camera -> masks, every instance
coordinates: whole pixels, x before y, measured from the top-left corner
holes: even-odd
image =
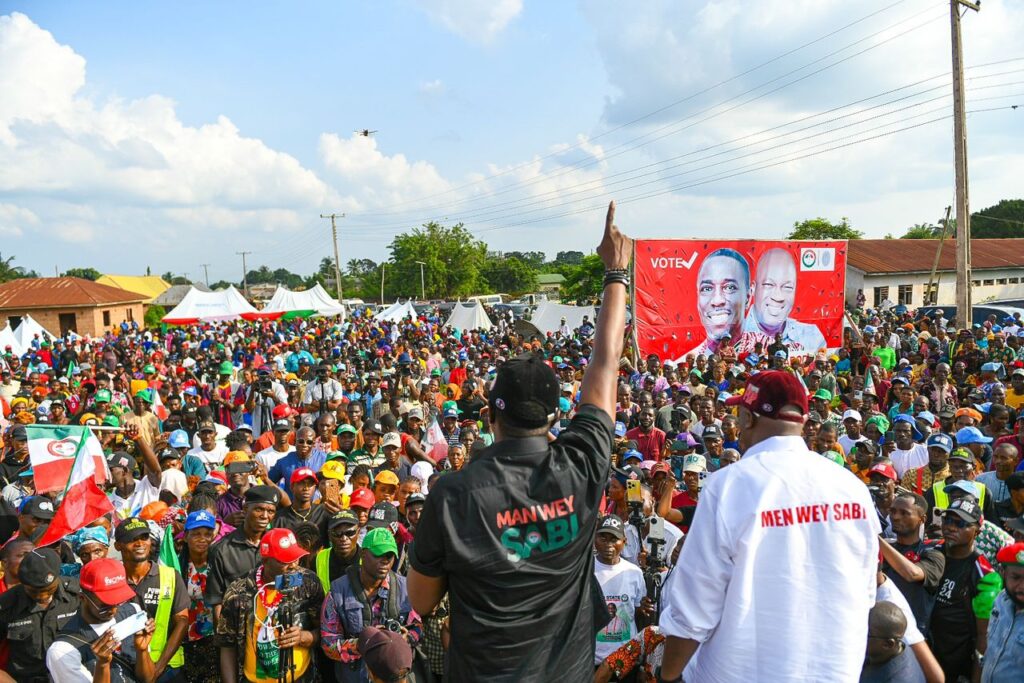
[[[392,632],[399,633],[401,632],[401,624],[397,620],[393,619],[386,619],[383,625],[387,630]]]
[[[268,378],[259,378],[255,383],[255,387],[257,391],[261,392],[270,391],[272,388],[272,381]]]
[[[400,371],[401,376],[411,376],[412,372],[411,367],[407,366],[403,366]]]

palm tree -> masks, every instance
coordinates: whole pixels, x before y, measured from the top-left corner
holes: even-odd
[[[12,266],[15,256],[4,258],[0,252],[0,282],[5,282],[24,277],[28,275],[23,267],[19,266]]]

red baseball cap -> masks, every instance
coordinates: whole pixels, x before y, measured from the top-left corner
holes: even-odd
[[[290,480],[290,484],[293,485],[297,482],[311,477],[316,483],[317,477],[313,470],[307,467],[303,467],[295,470],[291,475]]]
[[[897,474],[894,468],[890,463],[880,462],[871,467],[868,471],[869,474],[880,474],[894,481],[898,481],[899,479]]]
[[[110,558],[102,558],[91,561],[82,568],[79,579],[80,587],[92,593],[104,604],[110,606],[117,606],[136,598],[136,592],[127,584],[125,569],[120,561]]]
[[[286,564],[293,562],[308,554],[298,543],[292,530],[284,528],[276,528],[267,531],[262,537],[260,545],[260,553],[262,558],[270,558]]]
[[[651,467],[650,472],[652,476],[658,473],[662,473],[671,474],[671,468],[668,462],[662,461],[658,462]]]
[[[272,417],[275,419],[286,418],[290,417],[293,413],[292,409],[289,405],[285,404],[280,404],[282,405],[275,406],[272,411]]]
[[[376,501],[373,492],[364,487],[356,488],[351,494],[350,497],[349,507],[360,507],[368,510],[373,507]]]
[[[751,376],[747,381],[744,394],[732,396],[725,401],[726,406],[741,405],[753,413],[772,419],[778,419],[802,424],[805,420],[808,410],[806,389],[793,374],[783,371],[764,371]],[[800,408],[800,413],[782,410],[788,405]]]

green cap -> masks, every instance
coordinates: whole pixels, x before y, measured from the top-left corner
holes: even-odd
[[[830,450],[821,455],[827,459],[832,461],[841,467],[845,467],[846,462],[842,455],[838,451]]]
[[[438,368],[434,368],[436,369],[431,370],[430,376],[433,377],[441,377],[442,375],[442,371]]]
[[[110,390],[105,389],[101,389],[96,392],[95,397],[95,403],[110,403],[112,398]]]
[[[556,364],[561,363],[563,362],[563,358],[561,356],[557,355],[552,358],[552,363]]]
[[[825,400],[827,402],[831,402],[833,397],[831,392],[828,389],[820,388],[814,393],[813,398]]]
[[[703,379],[703,375],[701,371],[695,368],[690,371],[689,375],[696,375],[699,379]]]
[[[142,369],[143,374],[155,374],[157,369],[151,364],[146,364]]]
[[[339,426],[335,432],[339,435],[345,433],[356,435],[358,431],[351,425],[346,423]]]
[[[459,409],[456,401],[445,401],[442,405],[441,411],[442,413],[450,409],[453,409],[460,413],[464,412]]]
[[[219,375],[229,375],[233,373],[234,369],[233,364],[229,361],[222,361],[219,366]]]
[[[106,426],[118,428],[121,426],[118,417],[111,415],[107,415],[104,419],[102,425]]]
[[[151,404],[154,402],[153,392],[152,389],[147,388],[139,391],[134,395],[140,398],[145,402]]]
[[[951,460],[955,459],[973,463],[974,459],[974,455],[968,450],[962,447],[953,449],[948,458]]]
[[[397,545],[393,534],[387,529],[382,527],[369,530],[364,537],[361,547],[377,557],[390,553],[397,557]]]
[[[865,421],[865,426],[869,424],[875,424],[881,433],[884,434],[889,431],[891,425],[888,419],[882,415],[874,415]]]

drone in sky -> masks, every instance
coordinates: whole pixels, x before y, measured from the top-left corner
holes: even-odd
[[[357,130],[353,132],[364,137],[368,137],[373,134],[377,132],[377,130],[364,129],[360,130]]]

